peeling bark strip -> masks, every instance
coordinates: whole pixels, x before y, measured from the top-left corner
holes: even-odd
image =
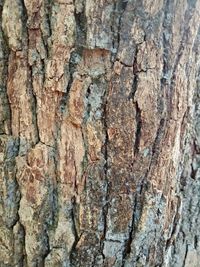
[[[140,1],[132,0],[54,0],[3,0],[0,4],[0,267],[7,267],[79,267],[140,267],[199,267],[200,256],[200,220],[200,174],[199,170],[200,162],[200,75],[200,0],[144,0]]]

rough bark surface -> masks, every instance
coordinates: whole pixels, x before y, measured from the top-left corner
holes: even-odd
[[[0,267],[100,267],[199,267],[200,257],[200,84],[199,68],[200,58],[200,0],[28,0],[0,0]]]

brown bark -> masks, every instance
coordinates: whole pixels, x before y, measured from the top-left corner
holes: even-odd
[[[200,115],[199,108],[200,0],[128,0],[74,0],[14,0],[3,0],[0,4],[0,267],[7,267],[79,267],[95,266],[120,267],[199,267],[200,240],[199,219],[200,184],[199,163],[200,144],[199,131]]]

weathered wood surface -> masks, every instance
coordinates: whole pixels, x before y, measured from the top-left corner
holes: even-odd
[[[200,35],[200,0],[74,0],[1,0],[0,6],[0,267],[7,267],[94,267],[98,266],[113,267],[199,267],[200,257],[200,133],[200,89],[199,85]]]

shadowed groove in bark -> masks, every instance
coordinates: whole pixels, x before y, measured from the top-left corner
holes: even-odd
[[[168,250],[170,246],[175,239],[179,229],[178,228],[179,223],[180,225],[181,215],[181,197],[179,196],[177,196],[177,200],[176,213],[174,217],[173,223],[173,227],[169,238],[167,239],[166,243],[165,250]]]
[[[139,153],[140,142],[141,134],[141,128],[142,122],[141,111],[139,107],[137,100],[135,103],[136,113],[136,122],[137,126],[135,136],[134,152],[135,155]]]
[[[172,29],[172,16],[169,16],[170,12],[170,7],[171,9],[170,2],[171,4],[170,0],[166,0],[166,4],[165,4],[163,20],[162,26],[163,30],[162,38],[163,54],[163,65],[161,81],[161,91],[163,88],[164,83],[168,84],[170,76],[167,76],[170,74],[168,73],[170,68],[168,64],[169,59],[169,55],[170,51],[169,52],[170,44],[170,39],[169,37],[171,33]]]
[[[121,267],[125,267],[127,265],[125,265],[128,258],[129,258],[132,251],[132,244],[134,240],[135,236],[137,232],[138,227],[141,217],[144,205],[145,195],[146,190],[147,192],[147,187],[145,179],[142,179],[140,183],[137,187],[134,198],[134,203],[132,211],[132,216],[130,228],[129,233],[129,237],[125,242],[125,244],[123,254],[122,263]]]
[[[126,9],[127,3],[128,5],[128,0],[125,0],[117,2],[115,9],[118,13],[119,11],[119,19],[117,33],[117,43],[119,47],[120,41],[120,34],[121,28],[122,18],[124,13]],[[117,50],[118,52],[118,48],[117,46]]]
[[[15,171],[13,179],[14,181],[13,195],[18,195],[18,198],[15,200],[18,202],[14,203],[12,203],[16,205],[16,215],[12,223],[12,224],[6,226],[10,228],[12,227],[13,228],[17,223],[20,220],[18,212],[20,207],[21,195],[18,182],[17,181],[16,177],[17,173]],[[12,153],[13,153],[12,157],[8,158],[6,158],[6,162],[4,163],[13,162],[11,163],[15,166],[16,165],[15,158],[19,156],[19,147],[20,143],[19,142],[19,138],[15,138],[17,139],[13,140],[12,145],[6,149],[10,150],[12,149]],[[10,186],[9,181],[6,181],[6,183],[8,187]],[[11,191],[10,193],[9,191],[8,197],[10,197],[9,195],[11,195]],[[5,177],[5,180],[7,180],[7,177]]]
[[[45,241],[46,245],[45,243],[46,247],[46,250],[44,254],[42,255],[41,260],[40,266],[41,264],[41,266],[45,266],[45,261],[51,251],[50,246],[49,240],[49,236],[47,230],[46,228],[44,232],[45,232],[46,239],[46,243]]]
[[[120,1],[119,0],[115,0],[113,8],[113,12],[111,20],[112,21],[111,28],[111,32],[113,33],[112,40],[112,60],[110,60],[114,63],[116,61],[119,47],[120,43],[120,34],[122,21],[123,15],[126,9],[127,3],[128,5],[128,0],[124,0]]]
[[[160,121],[159,126],[157,130],[156,137],[152,146],[152,159],[150,165],[151,168],[152,163],[156,163],[157,158],[158,160],[160,149],[160,143],[164,134],[166,122],[166,120],[162,118]]]
[[[8,68],[9,50],[8,41],[7,37],[4,32],[2,26],[2,14],[4,1],[3,0],[1,4],[0,2],[0,37],[2,37],[1,44],[1,45],[3,49],[3,58],[0,59],[0,60],[4,61],[4,73],[3,75],[5,80],[5,84],[4,86],[0,88],[0,94],[3,99],[3,97],[7,98],[5,99],[8,116],[7,120],[8,120],[8,134],[12,135],[12,129],[11,125],[12,119],[12,114],[10,105],[9,100],[8,94],[6,88],[8,72]],[[6,134],[5,128],[2,132],[2,129],[0,129],[0,130],[0,135],[2,134]]]
[[[33,125],[35,126],[36,132],[37,137],[36,144],[33,145],[35,145],[41,141],[40,138],[38,122],[38,117],[37,113],[38,111],[37,98],[34,92],[33,87],[33,73],[32,68],[33,67],[29,66],[29,71],[30,69],[29,75],[30,79],[29,80],[30,85],[28,85],[30,88],[32,99],[32,107],[34,116],[33,120]]]
[[[105,193],[103,197],[104,201],[103,208],[102,206],[103,226],[103,234],[100,241],[100,252],[103,258],[103,262],[105,260],[105,256],[103,252],[104,248],[104,243],[106,239],[107,225],[107,218],[109,206],[109,197],[111,184],[110,184],[108,176],[108,170],[109,166],[108,161],[108,149],[109,143],[108,130],[107,119],[108,99],[107,101],[108,95],[109,83],[107,83],[106,89],[103,96],[103,116],[102,121],[104,133],[104,143],[103,147],[104,165],[104,171],[105,189]]]
[[[49,34],[49,36],[45,39],[43,36],[43,42],[46,50],[47,56],[47,58],[50,58],[50,50],[48,42],[48,39],[51,37],[52,33],[51,23],[52,11],[53,0],[44,0],[45,10],[46,22],[48,26]]]
[[[187,255],[188,255],[188,249],[189,245],[187,243],[186,245],[185,254],[183,263],[182,267],[185,267]]]
[[[23,38],[22,42],[22,46],[26,46],[24,47],[22,47],[22,51],[25,48],[27,48],[28,42],[28,30],[27,25],[28,19],[28,15],[24,0],[20,0],[22,7],[22,15],[21,19],[23,26],[23,32],[22,36],[23,34],[22,38]]]
[[[132,65],[133,69],[133,75],[134,75],[133,77],[132,88],[129,98],[132,98],[134,101],[135,94],[137,90],[138,84],[138,70],[137,61],[138,49],[138,45],[136,45],[136,48],[134,57],[133,66]]]
[[[79,47],[85,47],[86,45],[87,27],[87,19],[85,13],[85,4],[83,4],[83,10],[80,11],[82,12],[78,12],[75,7],[75,10],[74,12],[76,24],[76,46]],[[75,3],[75,0],[74,1]]]
[[[71,264],[73,261],[73,252],[75,251],[76,247],[76,246],[78,243],[81,237],[81,233],[79,237],[76,224],[75,211],[76,213],[76,200],[75,196],[74,196],[71,201],[72,203],[71,216],[73,224],[73,229],[75,240],[73,245],[69,254],[70,254],[69,257]]]
[[[73,74],[75,73],[76,69],[76,64],[73,59],[76,52],[71,52],[69,63],[69,80],[67,85],[66,92],[63,92],[61,93],[62,95],[59,105],[59,110],[63,117],[64,116],[65,116],[66,111],[67,107],[67,102],[68,104],[70,90],[73,82]],[[60,129],[60,127],[57,128]],[[58,135],[59,137],[59,134]]]

